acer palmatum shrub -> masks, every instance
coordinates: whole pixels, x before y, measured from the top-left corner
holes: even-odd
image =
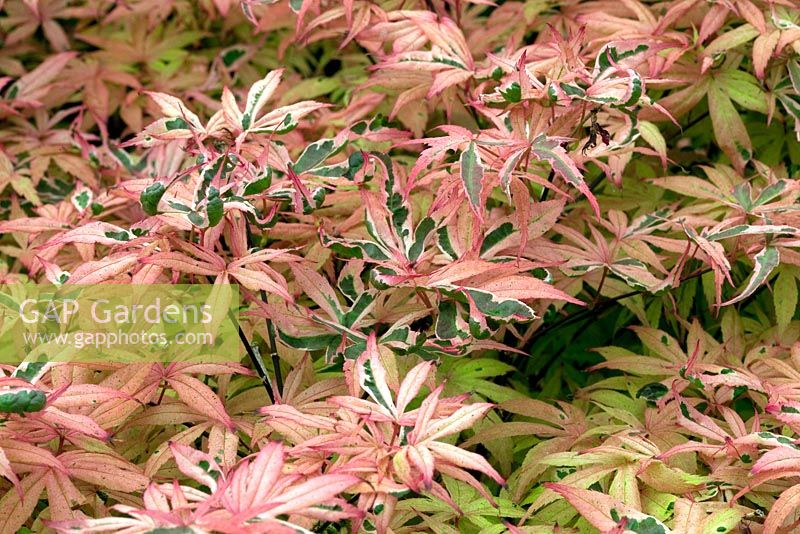
[[[0,532],[190,532],[565,533],[786,534],[800,530],[800,321],[795,320],[800,272],[800,4],[795,0],[568,0],[128,1],[0,0],[0,231],[3,374],[0,380]],[[216,300],[233,306],[241,361],[70,361],[20,341],[18,286],[25,280],[64,289],[99,285],[206,284]],[[26,364],[5,357],[18,349],[30,355]]]

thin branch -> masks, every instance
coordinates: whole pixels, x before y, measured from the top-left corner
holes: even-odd
[[[547,200],[549,193],[550,189],[546,187],[543,187],[543,191],[540,198],[540,202],[543,202]],[[547,178],[547,182],[552,182],[555,176],[555,170],[551,169],[549,173]]]
[[[677,138],[682,135],[687,131],[701,122],[710,115],[707,111],[689,122],[686,126],[682,127],[672,136],[667,140],[668,143],[675,140]]]
[[[593,308],[596,306],[601,297],[602,290],[607,277],[608,271],[607,266],[603,266],[602,276],[597,288],[595,297],[593,298],[592,307]]]
[[[269,349],[274,369],[277,388],[278,393],[282,395],[283,393],[283,379],[280,367],[280,360],[277,349],[275,331],[273,322],[267,318],[266,320],[266,324],[269,341]],[[262,290],[261,295],[262,300],[266,303],[267,301],[266,291]]]
[[[255,370],[262,382],[272,403],[275,404],[275,399],[270,378],[259,353],[253,348],[244,332],[237,322],[232,312],[230,312],[229,316],[231,320],[238,328],[239,337]]]
[[[605,177],[605,173],[602,173],[594,179],[589,185],[589,187],[590,191],[594,192],[594,191],[603,181]]]
[[[636,296],[645,293],[646,289],[636,290],[603,300],[592,306],[563,317],[561,319],[546,325],[532,334],[537,337],[543,337],[552,331],[597,314],[622,300]],[[700,276],[712,270],[709,268],[705,268],[697,271],[688,275],[680,280],[681,283]],[[512,361],[512,365],[517,368],[523,363],[524,359],[530,357],[528,354],[517,354]]]

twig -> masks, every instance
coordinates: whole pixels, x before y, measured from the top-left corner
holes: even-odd
[[[590,318],[593,314],[597,314],[620,301],[646,292],[646,289],[639,289],[600,301],[591,307],[585,308],[566,316],[561,319],[546,325],[532,335],[539,337],[543,337],[554,330],[581,320],[585,318]],[[681,283],[704,274],[711,271],[710,267],[696,271],[688,275],[680,280]],[[512,365],[518,368],[529,354],[517,354],[512,361]]]
[[[605,265],[602,272],[602,276],[597,288],[597,292],[591,305],[593,309],[597,304],[601,297],[601,293],[608,274],[608,269]]]
[[[547,200],[550,189],[546,187],[543,187],[543,191],[540,198],[540,202],[543,202]],[[555,170],[551,169],[549,173],[547,178],[547,182],[552,182],[555,176]]]
[[[273,322],[269,319],[266,319],[266,323],[269,342],[269,348],[274,370],[278,394],[283,395],[283,380],[280,365],[280,360],[277,349],[274,326]],[[261,297],[264,302],[267,303],[267,296],[265,291],[261,289]]]
[[[678,132],[677,132],[667,140],[670,142],[674,140],[678,137],[682,135],[687,131],[704,120],[705,118],[709,116],[709,112],[705,112],[688,123],[685,127],[681,127]]]
[[[256,372],[260,378],[266,390],[271,402],[275,404],[275,399],[270,378],[262,360],[260,355],[254,350],[241,327],[237,325],[237,321],[232,312],[230,312],[229,316],[231,320],[238,328],[239,337],[253,365]]]
[[[605,177],[604,173],[602,173],[594,179],[589,186],[590,191],[594,192],[595,188],[599,186],[602,182]]]

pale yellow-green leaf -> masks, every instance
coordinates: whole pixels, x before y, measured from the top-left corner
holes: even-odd
[[[723,534],[727,532],[735,532],[745,514],[743,509],[739,508],[724,508],[716,511],[707,517],[703,522],[701,528],[702,534]]]
[[[297,102],[301,100],[314,99],[318,97],[329,93],[340,86],[340,81],[335,78],[318,77],[304,80],[294,85],[280,97],[277,103],[278,107]]]
[[[705,273],[700,277],[700,281],[703,287],[703,296],[706,298],[706,302],[713,302],[716,297],[716,287],[714,284],[714,273],[709,271],[710,272]]]
[[[666,146],[666,142],[658,127],[654,124],[648,121],[640,121],[638,127],[642,137],[652,148],[662,156],[666,156],[667,147]]]
[[[642,418],[646,407],[646,402],[642,399],[633,399],[626,395],[610,390],[600,390],[592,393],[591,398],[594,401],[614,408],[618,408],[626,410],[630,413]],[[644,360],[645,358],[640,356]]]
[[[767,96],[757,79],[752,75],[743,71],[729,69],[720,73],[715,79],[714,84],[722,88],[733,101],[744,108],[762,113],[766,115],[768,111],[767,102]]]
[[[11,185],[16,193],[22,196],[36,206],[40,206],[41,204],[38,194],[30,179],[19,176],[16,178],[11,180]]]
[[[669,493],[659,492],[652,488],[648,487],[644,487],[640,493],[642,504],[642,511],[647,514],[651,515],[663,521],[669,518],[672,514],[672,510],[677,497]]]
[[[525,18],[526,24],[531,24],[541,12],[548,8],[550,6],[546,0],[527,0],[524,5],[523,11]]]
[[[795,277],[791,271],[787,269],[783,269],[778,276],[773,289],[773,297],[777,324],[781,330],[785,329],[791,320],[796,310],[798,298],[797,285]]]
[[[712,122],[716,142],[738,170],[742,170],[752,156],[752,143],[741,117],[732,102],[729,96],[720,83],[714,83],[709,87],[708,96],[709,111]]]
[[[750,24],[746,23],[722,34],[710,43],[704,50],[704,54],[708,56],[712,56],[748,42],[758,36],[760,32]]]
[[[636,476],[636,472],[638,469],[638,464],[632,463],[624,466],[617,470],[609,488],[609,495],[636,509],[641,509],[641,499],[639,491],[639,487]]]
[[[707,481],[707,477],[686,473],[680,470],[668,466],[660,461],[653,461],[639,474],[639,478],[646,484],[657,491],[675,494],[681,494],[690,492]]]

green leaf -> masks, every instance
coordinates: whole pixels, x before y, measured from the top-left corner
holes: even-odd
[[[83,212],[89,205],[92,199],[92,194],[90,190],[84,188],[80,193],[73,195],[71,201],[78,211]]]
[[[449,300],[443,300],[439,305],[439,312],[436,320],[435,331],[437,338],[445,340],[459,338],[463,339],[468,337],[468,332],[464,329],[459,329],[457,304]]]
[[[501,94],[505,100],[511,103],[516,103],[521,101],[521,88],[518,82],[514,82],[505,88],[501,88],[500,91]]]
[[[196,202],[200,202],[206,198],[207,190],[214,179],[218,177],[221,183],[225,180],[236,165],[237,159],[235,155],[222,155],[204,164],[200,171],[201,183],[197,190],[196,198]]]
[[[580,172],[575,164],[564,149],[557,140],[549,138],[542,134],[532,141],[531,152],[537,159],[548,162],[555,173],[577,189],[586,196],[592,206],[595,213],[598,218],[600,217],[600,209],[596,199],[589,188],[584,181]]]
[[[767,96],[756,77],[746,72],[737,70],[728,69],[720,73],[715,79],[715,84],[720,84],[724,86],[724,89],[732,100],[744,108],[766,114],[768,113],[767,100]]]
[[[360,293],[352,306],[344,316],[341,321],[343,326],[350,328],[360,319],[375,300],[376,296],[373,292],[365,291]]]
[[[471,360],[464,361],[455,366],[452,372],[454,378],[487,378],[499,376],[506,374],[515,370],[515,367],[507,363],[497,360],[489,358],[479,358]]]
[[[647,44],[639,44],[635,47],[629,50],[619,51],[618,45],[613,45],[609,44],[604,47],[602,51],[598,55],[596,61],[596,68],[601,73],[614,65],[618,64],[621,60],[628,59],[640,54],[647,52],[650,48]]]
[[[770,185],[763,189],[753,204],[756,207],[764,205],[780,195],[786,188],[788,184],[785,180],[778,180],[778,181]]]
[[[669,534],[670,530],[662,523],[653,517],[649,517],[640,519],[628,517],[625,526],[625,530],[637,533],[638,534]]]
[[[500,181],[503,190],[509,198],[511,197],[510,186],[513,172],[522,157],[527,152],[524,150],[517,150],[511,155],[510,155],[501,168],[500,173]]]
[[[752,193],[752,187],[748,182],[744,182],[735,186],[733,190],[733,196],[739,204],[746,212],[750,212],[753,208]]]
[[[737,296],[726,302],[722,303],[723,306],[732,304],[741,301],[754,293],[756,289],[766,281],[771,273],[780,263],[780,254],[778,249],[768,246],[761,250],[755,257],[755,268],[744,290]]]
[[[195,226],[202,227],[206,222],[206,220],[202,214],[195,211],[190,211],[187,216],[188,220]]]
[[[394,403],[387,388],[375,378],[375,370],[372,369],[372,360],[365,360],[363,363],[363,373],[361,377],[361,386],[377,403],[385,408],[391,413],[395,413]]]
[[[303,195],[302,200],[302,208],[304,214],[308,214],[312,212],[316,209],[321,208],[324,203],[327,193],[326,189],[322,187],[316,187],[311,192],[311,199],[313,202],[313,204],[308,201]]]
[[[292,348],[300,350],[320,350],[324,349],[331,343],[337,343],[341,341],[341,336],[333,334],[326,334],[303,336],[294,336],[280,329],[277,329],[278,336],[283,343]]]
[[[272,182],[272,168],[268,166],[266,173],[259,178],[252,182],[247,184],[243,192],[244,196],[256,195],[264,191],[270,187]]]
[[[231,67],[235,62],[246,54],[246,49],[241,47],[234,46],[225,50],[221,53],[221,57],[223,64],[227,67]]]
[[[634,73],[630,78],[629,84],[630,88],[630,97],[624,102],[618,104],[618,106],[627,108],[637,105],[641,99],[644,92],[643,82],[640,76]]]
[[[460,174],[463,185],[472,208],[476,213],[480,214],[481,210],[481,196],[483,184],[484,168],[481,161],[480,156],[477,151],[475,143],[471,142],[467,150],[462,152],[460,159]]]
[[[736,508],[726,507],[716,511],[703,520],[701,530],[702,534],[715,534],[736,533],[738,530],[745,513],[741,508]]]
[[[516,230],[511,222],[506,221],[494,228],[485,235],[479,254],[483,255],[496,246],[502,243],[505,239],[514,234]]]
[[[103,234],[107,237],[118,241],[125,242],[130,241],[131,237],[130,233],[124,230],[119,231],[108,231]]]
[[[254,83],[250,88],[248,92],[244,112],[241,120],[243,129],[247,130],[253,124],[261,110],[273,93],[281,79],[281,71],[271,71],[262,79]]]
[[[800,229],[789,226],[763,225],[738,225],[704,236],[708,241],[717,241],[733,237],[737,237],[743,235],[786,234],[800,234]]]
[[[46,403],[46,396],[44,392],[38,390],[27,388],[9,388],[0,392],[0,413],[12,413],[19,414],[37,412],[43,409]]]
[[[779,274],[775,283],[773,293],[773,299],[777,325],[782,331],[786,328],[793,318],[797,307],[798,295],[796,279],[790,268],[784,267]]]
[[[22,362],[15,370],[12,375],[14,377],[23,379],[30,383],[35,383],[42,375],[47,368],[48,362]]]
[[[277,104],[283,106],[301,100],[315,99],[323,95],[326,95],[341,87],[341,80],[336,77],[316,77],[302,80],[282,94]]]
[[[188,206],[184,204],[177,202],[168,200],[167,203],[172,209],[180,213],[185,213],[187,214],[192,212],[192,209]]]
[[[712,83],[709,88],[708,97],[709,111],[717,143],[736,168],[741,171],[752,156],[752,144],[743,121],[724,88],[720,83]]]
[[[414,240],[408,250],[408,259],[412,261],[416,261],[424,250],[424,245],[425,241],[435,227],[435,221],[430,217],[425,217],[416,227],[414,235]]]
[[[746,23],[734,29],[724,33],[709,44],[704,51],[704,55],[712,57],[718,54],[746,43],[758,36],[760,32],[750,24]]]
[[[180,129],[184,129],[188,130],[190,128],[188,123],[184,119],[179,117],[175,117],[167,120],[164,123],[167,130],[168,131],[176,130]]]
[[[343,144],[337,145],[334,139],[322,139],[307,146],[291,168],[298,174],[305,172],[318,166],[328,158],[343,148]]]
[[[666,156],[667,150],[667,146],[666,141],[657,125],[647,121],[639,121],[638,128],[643,139],[662,156]]]
[[[365,162],[363,154],[360,150],[351,154],[348,158],[348,171],[344,176],[351,180],[355,177],[355,175],[363,166]]]
[[[514,299],[501,298],[489,292],[471,288],[463,288],[463,291],[471,297],[476,307],[481,313],[504,321],[515,320],[531,320],[536,318],[535,314],[532,309],[521,301]]]
[[[221,221],[224,214],[224,205],[223,201],[219,196],[219,192],[216,188],[210,187],[208,192],[208,201],[206,207],[209,227],[214,227]]]
[[[330,248],[340,256],[346,258],[371,259],[377,261],[384,261],[390,259],[390,254],[382,247],[376,243],[364,240],[340,238],[335,238],[323,233],[321,239],[323,246]]]
[[[790,59],[787,63],[787,68],[791,82],[795,92],[800,93],[800,60],[796,58]]]
[[[447,225],[440,227],[437,231],[437,245],[441,252],[447,256],[452,260],[458,259],[459,255],[455,250],[452,243],[449,231],[449,227]]]
[[[636,394],[636,398],[644,398],[649,401],[655,402],[666,394],[669,390],[667,386],[661,383],[655,382],[647,384],[639,389]]]
[[[161,182],[155,182],[144,189],[140,195],[140,200],[142,207],[146,214],[151,215],[156,215],[158,212],[158,205],[166,190],[165,185]]]
[[[274,127],[268,127],[254,128],[248,131],[254,134],[285,134],[295,129],[298,124],[292,117],[291,113],[288,113],[279,125]],[[247,116],[248,115],[243,115],[243,122]]]

